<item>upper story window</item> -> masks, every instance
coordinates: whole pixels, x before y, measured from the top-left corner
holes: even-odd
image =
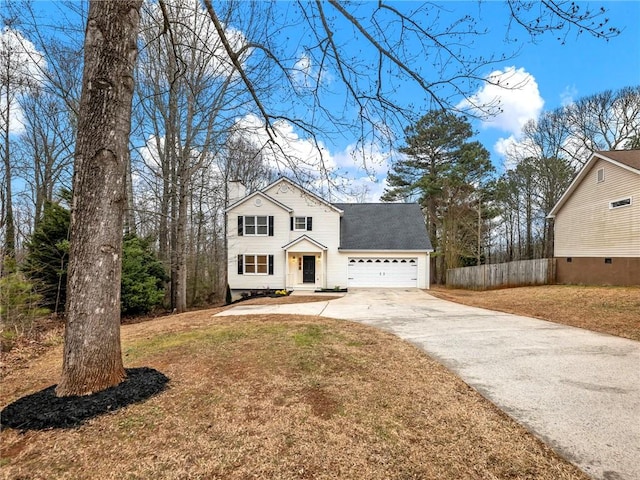
[[[291,230],[296,231],[312,231],[312,217],[291,217]]]
[[[613,201],[610,202],[609,207],[611,209],[613,209],[631,205],[632,203],[632,197],[628,197],[619,200]]]
[[[273,236],[274,228],[273,216],[238,216],[238,236]]]
[[[601,168],[597,170],[597,183],[601,183],[604,182],[605,178],[605,173],[604,168]]]

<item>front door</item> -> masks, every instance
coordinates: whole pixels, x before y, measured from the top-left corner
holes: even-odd
[[[303,283],[315,283],[315,256],[303,256]]]

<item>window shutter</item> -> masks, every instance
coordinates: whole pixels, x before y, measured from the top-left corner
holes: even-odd
[[[293,231],[294,229],[294,217],[290,217],[290,230]]]
[[[273,275],[274,273],[274,255],[269,255],[268,258],[268,273],[269,275]]]
[[[312,231],[312,217],[307,217],[306,221],[307,227],[307,231]]]
[[[241,275],[243,274],[243,255],[238,255],[238,261],[237,259],[238,269],[238,274]]]
[[[269,216],[268,219],[268,236],[274,236],[274,218],[273,216]]]
[[[238,216],[238,236],[243,236],[243,216]]]

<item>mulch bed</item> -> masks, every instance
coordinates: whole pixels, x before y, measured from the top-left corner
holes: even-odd
[[[84,396],[57,397],[55,393],[56,384],[38,392],[21,398],[5,407],[0,413],[0,428],[4,429],[8,427],[23,431],[36,430],[74,428],[79,426],[90,419],[106,413],[115,411],[132,404],[141,402],[161,392],[166,388],[169,378],[157,370],[146,367],[126,369],[127,377],[123,382],[118,385],[96,393]]]

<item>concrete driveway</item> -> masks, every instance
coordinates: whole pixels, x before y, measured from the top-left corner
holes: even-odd
[[[256,313],[305,314],[352,320],[387,330],[415,344],[452,370],[467,383],[565,457],[593,477],[605,480],[640,480],[640,342],[633,341],[534,319],[460,305],[435,298],[418,289],[354,289],[341,299],[314,303],[266,306],[240,305],[218,315],[242,315]]]

